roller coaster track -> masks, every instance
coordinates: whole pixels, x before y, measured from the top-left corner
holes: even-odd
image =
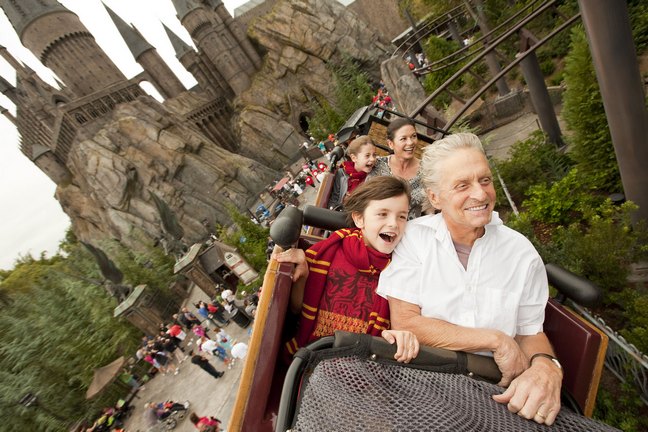
[[[552,0],[544,3],[491,42],[485,45],[483,49],[435,90],[416,108],[408,116],[412,118],[420,115],[429,104],[465,73],[469,72],[473,66],[523,28],[542,14],[556,5],[557,0]],[[449,130],[470,107],[479,98],[492,86],[509,72],[525,58],[558,34],[575,23],[580,17],[579,13],[570,18],[539,41],[525,51],[517,55],[515,59],[483,85],[444,126],[444,130]],[[511,21],[519,16],[520,12],[527,11],[527,7],[511,17],[487,34],[492,35],[496,30],[501,28]],[[484,35],[478,41],[482,40],[488,35]],[[457,55],[456,51],[453,55]]]

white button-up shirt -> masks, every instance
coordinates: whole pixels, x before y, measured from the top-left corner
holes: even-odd
[[[391,264],[381,273],[377,291],[379,295],[398,299],[420,306],[422,316],[434,318],[465,327],[497,329],[511,336],[520,335],[534,335],[542,331],[544,312],[548,297],[548,283],[543,262],[532,244],[521,234],[503,225],[495,211],[491,221],[485,228],[485,234],[473,244],[466,270],[459,260],[450,234],[441,214],[426,216],[408,222],[404,237],[394,251]]]

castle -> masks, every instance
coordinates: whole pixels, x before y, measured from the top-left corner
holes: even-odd
[[[0,53],[17,71],[17,88],[0,78],[0,90],[17,106],[17,117],[11,119],[16,125],[22,138],[21,151],[57,184],[70,180],[66,164],[74,137],[89,123],[111,112],[115,105],[132,100],[145,94],[138,83],[149,81],[165,99],[175,97],[186,90],[156,51],[137,31],[108,8],[109,13],[135,59],[145,71],[128,80],[98,45],[91,34],[76,15],[54,0],[29,0],[20,2],[3,0],[0,4],[26,48],[31,50],[44,65],[52,70],[61,79],[61,90],[56,89],[41,80],[33,71],[17,62],[4,47],[0,47]],[[193,124],[206,136],[223,148],[236,152],[237,141],[231,130],[230,122],[232,113],[230,105],[232,98],[249,87],[251,78],[261,63],[261,58],[245,34],[224,7],[222,1],[211,0],[200,3],[189,0],[173,0],[179,19],[189,32],[199,51],[197,52],[166,27],[167,33],[181,63],[197,80],[202,91],[210,97],[205,103],[184,115],[184,120]]]
[[[310,113],[315,95],[330,100],[333,96],[332,78],[325,65],[348,54],[375,71],[389,49],[386,39],[349,9],[334,1],[300,0],[296,2],[267,0],[234,20],[220,0],[172,0],[179,20],[188,31],[197,49],[186,44],[169,29],[165,29],[179,61],[198,83],[194,89],[186,89],[148,41],[107,7],[109,14],[143,72],[127,80],[75,14],[54,0],[0,0],[0,4],[23,44],[60,79],[60,90],[44,82],[33,70],[17,61],[3,46],[0,53],[16,71],[16,87],[0,77],[0,91],[16,105],[15,118],[2,106],[0,111],[16,125],[21,137],[21,151],[57,184],[56,197],[72,221],[74,232],[82,240],[94,242],[102,238],[114,238],[135,247],[133,228],[143,232],[145,238],[154,239],[162,236],[160,218],[150,194],[160,196],[177,215],[188,242],[202,239],[215,224],[229,223],[227,205],[233,204],[241,210],[250,207],[267,184],[281,175],[281,170],[299,155],[298,149],[304,137],[299,120]],[[144,81],[153,85],[165,100],[160,104],[139,86]],[[253,20],[254,43],[247,37],[247,25]],[[374,3],[360,0],[355,7],[361,9]],[[385,8],[395,7],[395,1],[380,0]]]

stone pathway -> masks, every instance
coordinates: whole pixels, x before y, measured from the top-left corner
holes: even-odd
[[[189,358],[182,362],[179,375],[169,374],[165,376],[159,374],[145,384],[145,389],[140,391],[137,398],[132,402],[134,409],[124,424],[127,432],[147,432],[143,416],[147,402],[162,402],[170,399],[179,402],[190,401],[190,406],[186,416],[173,430],[179,432],[188,432],[196,430],[188,419],[188,414],[195,411],[199,416],[214,416],[220,419],[225,427],[231,413],[243,365],[243,360],[238,360],[229,371],[220,360],[213,357],[210,360],[217,370],[226,372],[224,376],[217,380],[195,365],[191,363]],[[248,343],[249,338],[248,331],[252,325],[245,329],[240,328],[236,323],[232,322],[224,330],[236,341]],[[199,288],[194,286],[186,303],[190,306],[200,300],[209,299]],[[186,349],[187,353],[192,349],[196,350],[195,338],[191,339]]]
[[[511,146],[518,141],[524,140],[533,132],[541,129],[537,115],[533,113],[527,113],[512,122],[481,135],[480,136],[485,149],[488,155],[500,160],[505,159]],[[560,106],[555,107],[558,117],[558,121],[564,135],[566,131],[566,126],[560,115]]]

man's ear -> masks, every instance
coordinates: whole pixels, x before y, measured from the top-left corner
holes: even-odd
[[[441,209],[438,195],[433,192],[432,190],[428,189],[426,192],[429,200],[433,207],[439,210]]]
[[[351,216],[357,228],[363,229],[364,227],[364,219],[362,214],[358,212],[352,212]]]

